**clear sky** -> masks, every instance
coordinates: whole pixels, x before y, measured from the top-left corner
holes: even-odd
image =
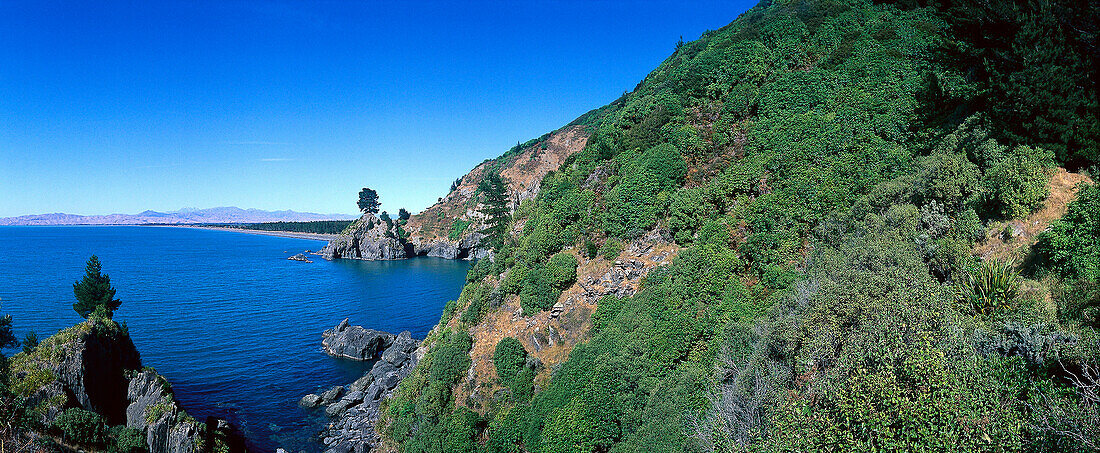
[[[511,146],[554,129],[630,90],[672,51],[680,36],[686,41],[731,22],[755,1],[548,1],[538,2],[386,1],[98,1],[0,0],[0,216],[62,212],[86,215],[225,206],[354,214],[358,190],[365,186],[378,190],[384,209],[419,211],[447,192],[450,183],[482,160],[498,156]]]

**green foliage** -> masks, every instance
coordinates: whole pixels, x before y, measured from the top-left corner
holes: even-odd
[[[1048,169],[1053,166],[1053,157],[1049,152],[1018,145],[996,162],[986,175],[990,200],[996,213],[1007,218],[1021,218],[1026,216],[1044,200],[1050,192],[1047,185],[1050,178]]]
[[[562,252],[556,254],[551,257],[546,266],[545,271],[549,280],[551,285],[560,290],[568,288],[576,279],[576,273],[578,262],[575,256],[569,253]]]
[[[470,359],[467,354],[473,341],[466,332],[459,331],[446,333],[442,343],[437,350],[433,350],[433,355],[431,371],[431,376],[433,380],[444,383],[448,385],[452,384],[462,376],[470,366]]]
[[[111,445],[111,451],[119,453],[140,453],[148,451],[143,433],[136,429],[120,425],[111,427],[108,431],[108,435]]]
[[[486,235],[488,243],[495,249],[500,247],[505,239],[510,219],[507,192],[507,183],[498,172],[490,171],[477,187],[483,196],[481,202],[482,206],[480,211],[486,218],[486,227],[482,232]]]
[[[456,218],[453,223],[449,232],[448,233],[448,239],[452,240],[456,240],[460,239],[462,235],[468,227],[473,222]]]
[[[1059,275],[1068,279],[1081,279],[1093,282],[1100,282],[1100,185],[1091,184],[1081,188],[1078,192],[1075,200],[1071,202],[1065,215],[1060,220],[1053,222],[1048,231],[1041,234],[1035,247],[1036,253]]]
[[[473,325],[480,321],[482,316],[487,309],[489,293],[491,288],[489,285],[481,283],[474,283],[466,285],[457,303],[460,306],[467,306],[460,319],[460,321],[469,325]]]
[[[960,22],[981,16],[949,17],[920,0],[897,2],[801,0],[762,3],[728,26],[681,46],[635,88],[600,113],[585,148],[543,179],[538,196],[521,204],[512,216],[522,231],[499,240],[492,264],[474,265],[467,281],[490,285],[495,274],[504,276],[494,294],[517,294],[525,316],[551,307],[577,275],[576,254],[617,260],[628,240],[640,248],[653,239],[673,240],[682,247],[674,259],[648,272],[634,296],[603,296],[592,316],[590,333],[534,392],[534,367],[519,365],[517,340],[510,358],[493,357],[508,398],[464,387],[467,402],[453,402],[456,377],[470,365],[450,353],[465,349],[446,333],[388,408],[388,433],[402,451],[441,451],[443,442],[496,452],[619,451],[842,451],[1043,450],[1028,396],[1041,386],[1067,386],[1051,361],[1078,339],[1095,337],[1087,322],[1100,304],[1086,278],[1069,281],[1052,293],[1065,319],[1081,320],[1082,330],[1066,331],[1047,306],[1031,303],[1043,283],[1028,282],[1026,291],[1012,269],[974,269],[973,249],[993,216],[1023,217],[1044,200],[1052,149],[1063,164],[1074,153],[1058,146],[1087,140],[1092,119],[1081,119],[1082,131],[1064,130],[1086,112],[1061,107],[1091,105],[1092,94],[1054,105],[1063,117],[1029,116],[1035,124],[1005,128],[997,114],[1011,99],[996,97],[989,67],[943,60],[944,48],[965,54],[990,43],[952,35]],[[1044,235],[1046,263],[1061,276],[1093,272],[1091,220],[1077,219]],[[446,320],[466,305],[465,320],[476,323],[493,304],[475,306],[473,299],[448,306]],[[1036,53],[1013,43],[979,59]],[[487,409],[483,419],[463,415],[462,403]],[[1009,22],[1032,15],[1030,3],[1007,14]],[[965,292],[967,304],[955,304],[954,283]],[[1045,91],[1021,105],[1058,98]],[[521,144],[501,160],[540,143]],[[1056,27],[1082,23],[1074,17]]]
[[[25,336],[21,344],[22,348],[24,354],[30,354],[34,352],[38,345],[39,341],[36,333],[30,330]]]
[[[1020,284],[1020,276],[1013,268],[1011,263],[991,259],[983,263],[978,270],[966,273],[963,278],[956,286],[956,292],[958,300],[968,305],[976,314],[987,315],[995,312],[1010,310],[1018,295]]]
[[[1100,115],[1095,115],[1099,105],[1095,74],[1096,61],[1095,40],[1098,30],[1095,18],[1100,12],[1100,7],[1094,2],[1080,2],[1072,0],[1052,0],[1022,5],[1010,0],[953,2],[942,5],[939,14],[948,26],[947,40],[935,59],[951,69],[948,79],[966,80],[965,85],[941,81],[933,89],[936,106],[947,112],[959,108],[987,110],[1000,139],[1013,144],[1031,143],[1055,151],[1060,161],[1074,167],[1085,167],[1100,160]]]
[[[603,256],[605,260],[613,260],[617,258],[623,249],[623,242],[615,238],[608,238],[600,248],[599,251],[599,255]]]
[[[506,383],[510,383],[525,366],[527,357],[527,352],[521,343],[513,337],[506,337],[497,343],[493,358],[493,363],[502,382]]]
[[[121,305],[121,301],[114,298],[116,291],[111,285],[109,275],[101,274],[101,265],[97,256],[92,255],[86,265],[85,274],[81,280],[74,283],[73,288],[77,303],[72,306],[76,312],[85,318],[97,313],[110,318],[115,310]]]
[[[101,446],[107,441],[107,427],[102,416],[94,412],[78,408],[68,408],[53,420],[53,427],[59,431],[63,439],[68,442],[88,446]]]
[[[411,217],[411,213],[404,208],[400,208],[399,210],[398,217],[399,221],[403,222],[408,221]]]
[[[379,206],[380,206],[378,193],[372,189],[363,187],[360,192],[357,204],[359,210],[365,214],[374,214],[379,212]]]

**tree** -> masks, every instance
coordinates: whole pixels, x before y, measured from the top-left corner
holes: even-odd
[[[402,221],[407,221],[411,216],[411,215],[406,209],[402,208],[400,208],[398,218]]]
[[[32,331],[27,333],[22,343],[22,349],[25,354],[31,354],[37,347],[39,343],[39,340],[35,332]]]
[[[109,276],[101,273],[101,265],[97,256],[92,255],[86,265],[84,277],[73,285],[74,294],[78,302],[73,305],[74,310],[83,317],[87,318],[94,313],[101,313],[110,319],[115,310],[121,305],[121,301],[114,298],[116,291],[111,285]]]
[[[368,214],[378,213],[380,204],[379,201],[379,197],[376,191],[372,189],[364,187],[359,194],[358,206],[361,212]]]
[[[483,195],[482,200],[482,206],[479,212],[486,216],[487,228],[482,230],[488,240],[488,244],[495,249],[503,244],[510,219],[507,195],[507,185],[503,177],[499,173],[491,172],[478,185]]]

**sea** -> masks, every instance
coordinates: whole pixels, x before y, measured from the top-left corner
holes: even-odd
[[[322,450],[317,435],[327,421],[322,413],[298,408],[297,403],[305,394],[352,382],[372,364],[329,357],[321,351],[321,333],[347,317],[350,323],[394,333],[409,330],[414,338],[422,339],[438,321],[446,302],[459,296],[469,262],[425,257],[396,261],[325,260],[308,254],[313,263],[288,260],[291,255],[322,248],[322,241],[190,228],[142,226],[0,226],[0,314],[11,314],[18,339],[33,330],[41,340],[82,320],[73,309],[73,283],[81,278],[88,257],[97,255],[122,304],[114,318],[126,324],[144,363],[166,376],[183,407],[200,421],[209,416],[226,418],[243,432],[251,451],[272,452],[279,446],[293,452]]]

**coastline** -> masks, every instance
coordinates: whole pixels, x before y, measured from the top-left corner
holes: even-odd
[[[339,235],[333,234],[309,233],[295,232],[255,230],[236,228],[209,226],[185,225],[140,225],[143,226],[177,228],[186,228],[233,232],[291,238],[314,240],[328,242]]]

